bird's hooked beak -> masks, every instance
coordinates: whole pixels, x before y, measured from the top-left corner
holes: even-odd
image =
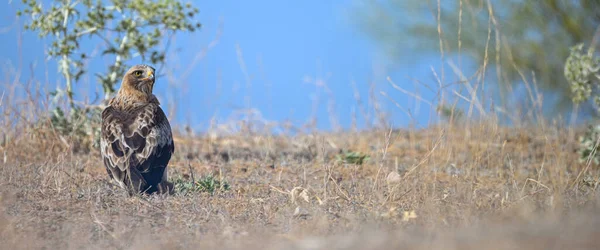
[[[148,74],[147,79],[151,79],[150,80],[154,81],[155,77],[153,72],[151,71],[149,71]]]

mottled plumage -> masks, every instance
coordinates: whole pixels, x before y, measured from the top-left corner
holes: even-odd
[[[101,144],[102,157],[109,176],[113,179],[122,187],[128,189],[131,194],[140,192],[151,193],[158,192],[167,193],[172,191],[173,185],[167,181],[167,165],[174,151],[174,146],[170,124],[166,116],[160,107],[157,99],[152,93],[154,82],[154,69],[146,65],[136,65],[125,74],[119,91],[102,113]]]

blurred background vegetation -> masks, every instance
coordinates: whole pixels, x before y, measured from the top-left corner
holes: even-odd
[[[564,75],[563,69],[571,47],[580,43],[593,47],[600,47],[600,1],[592,0],[576,0],[572,1],[552,0],[527,1],[515,0],[466,0],[444,1],[378,0],[365,2],[356,10],[361,30],[381,45],[392,60],[402,60],[406,53],[406,47],[427,53],[445,53],[446,58],[462,58],[463,62],[472,62],[464,65],[473,65],[479,70],[487,70],[489,75],[495,79],[486,82],[493,90],[499,92],[498,98],[505,103],[511,100],[507,93],[517,93],[517,99],[526,99],[525,81],[534,82],[545,95],[545,115],[553,116],[571,111],[573,106],[571,89]],[[581,104],[581,112],[586,116],[598,116],[592,100]],[[486,68],[483,60],[490,60]],[[515,89],[524,91],[511,91]]]

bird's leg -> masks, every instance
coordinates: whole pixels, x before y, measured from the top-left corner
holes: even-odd
[[[161,180],[161,181],[158,185],[158,192],[161,194],[173,194],[174,192],[174,187],[173,183],[169,182],[168,181],[168,167],[169,166],[165,167]]]
[[[135,194],[142,192],[147,186],[147,184],[140,172],[135,168],[134,167],[130,167],[128,172],[128,186],[130,190],[130,192],[137,193]]]
[[[174,194],[174,184],[165,180],[164,180],[158,184],[158,192],[161,194]]]

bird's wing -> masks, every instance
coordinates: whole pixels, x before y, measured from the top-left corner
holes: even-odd
[[[128,160],[131,154],[129,148],[122,143],[123,140],[124,128],[123,120],[126,118],[126,114],[115,109],[111,106],[107,106],[102,113],[101,140],[101,151],[105,165],[109,169],[118,169],[122,171],[126,170],[128,166]]]
[[[171,129],[167,119],[163,111],[156,105],[149,104],[132,110],[129,112],[121,112],[109,106],[102,112],[102,129],[101,148],[105,163],[108,168],[117,168],[123,172],[130,167],[133,167],[141,172],[148,172],[153,167],[165,167],[171,156],[174,150]]]

